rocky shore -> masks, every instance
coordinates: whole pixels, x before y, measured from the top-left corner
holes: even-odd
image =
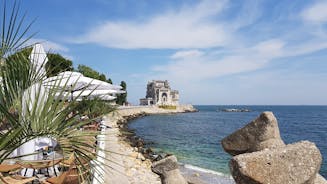
[[[236,131],[222,140],[222,145],[226,152],[233,156],[230,162],[230,168],[232,176],[237,184],[264,184],[268,183],[273,184],[287,183],[292,184],[327,184],[326,180],[319,174],[319,171],[322,160],[321,153],[314,143],[307,141],[302,141],[292,144],[286,145],[281,138],[277,120],[271,112],[264,112],[257,118],[242,128]],[[191,106],[180,107],[175,110],[167,110],[156,107],[130,107],[120,108],[104,117],[104,122],[107,128],[105,132],[104,140],[105,148],[108,152],[104,154],[106,166],[103,183],[136,184],[172,184],[177,183],[184,184],[188,183],[197,184],[213,183],[228,184],[234,183],[234,181],[224,176],[220,178],[215,177],[211,177],[211,181],[200,180],[203,173],[194,173],[190,175],[188,170],[184,167],[178,164],[176,157],[172,155],[162,155],[153,153],[151,149],[145,147],[143,140],[129,132],[127,128],[127,122],[132,119],[143,116],[154,114],[160,114],[190,112],[197,111]]]
[[[104,176],[104,183],[113,184],[113,183],[126,184],[156,184],[163,183],[159,175],[154,173],[151,168],[153,159],[150,159],[149,155],[145,154],[148,150],[149,154],[151,150],[141,149],[144,145],[137,145],[138,141],[128,141],[127,137],[130,133],[124,128],[128,120],[146,115],[155,114],[180,113],[187,112],[196,112],[192,105],[182,105],[173,110],[162,109],[154,106],[121,107],[116,111],[109,114],[104,117],[104,124],[107,128],[104,132],[104,149],[108,151],[104,154],[106,166]],[[141,140],[138,144],[142,144]]]
[[[314,143],[307,141],[302,141],[286,145],[281,138],[277,120],[272,112],[263,112],[260,116],[245,126],[226,137],[222,141],[222,145],[225,151],[234,157],[230,160],[230,171],[237,184],[280,184],[284,183],[291,184],[326,184],[327,182],[319,173],[320,168],[322,161],[321,153]]]

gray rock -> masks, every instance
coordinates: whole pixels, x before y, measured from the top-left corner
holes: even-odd
[[[322,159],[319,149],[315,145],[315,144],[308,141],[304,141],[293,144],[290,144],[279,148],[238,155],[233,157],[230,162],[230,169],[233,177],[237,184],[301,184],[311,184],[323,181],[320,177],[316,177],[321,165]]]
[[[281,139],[277,121],[275,117],[272,112],[263,112],[259,117],[248,124],[244,127],[240,129],[226,137],[222,141],[222,145],[225,151],[233,156],[244,153],[248,153],[265,149],[269,149],[281,147],[285,145],[282,139]]]
[[[179,168],[179,166],[177,162],[177,158],[176,157],[172,155],[163,159],[152,164],[152,171],[160,175],[163,184],[187,184],[186,180],[184,178],[181,174]]]

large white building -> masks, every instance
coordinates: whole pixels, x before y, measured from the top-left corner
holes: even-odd
[[[160,80],[154,80],[149,82],[148,81],[147,87],[146,98],[144,98],[140,99],[140,105],[168,105],[175,106],[179,104],[179,92],[176,90],[171,90],[171,89],[167,80],[164,81]]]

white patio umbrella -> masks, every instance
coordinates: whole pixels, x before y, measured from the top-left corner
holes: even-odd
[[[93,95],[87,96],[88,99],[92,99],[97,98],[101,100],[108,101],[110,101],[116,99],[116,97],[106,94],[104,95]],[[84,96],[80,96],[75,99],[78,101],[82,101],[83,98],[85,98],[85,96],[83,97]]]
[[[115,90],[117,91],[122,89],[122,87],[117,85],[113,85],[109,83],[99,80],[88,77],[83,76],[81,73],[77,72],[65,71],[67,72],[62,72],[60,73],[56,76],[48,78],[44,81],[45,86],[57,86],[63,88],[67,88],[64,90],[70,90],[75,91],[80,90],[84,88],[88,90]]]
[[[37,83],[32,85],[27,89],[23,92],[22,101],[22,114],[23,120],[28,118],[30,112],[34,110],[37,113],[41,113],[44,107],[44,103],[48,97],[48,90],[44,87],[42,83]],[[24,155],[34,153],[39,149],[48,146],[54,146],[57,144],[54,140],[47,137],[41,137],[34,139],[27,142],[15,150],[11,155],[12,156]],[[38,74],[34,77],[45,77],[46,71],[44,67],[48,59],[43,47],[41,44],[35,44],[29,57],[31,63],[33,67],[35,74]],[[20,159],[32,160],[41,159],[36,155],[29,155]],[[32,170],[29,170],[28,175],[32,175]]]
[[[89,83],[90,84],[87,88],[87,89],[92,90],[94,89],[99,90],[121,90],[122,88],[122,87],[117,85],[113,85],[107,82],[102,81],[97,79],[89,78],[91,77],[85,77],[84,75],[83,80]]]
[[[81,73],[75,72],[71,72],[67,71],[69,72],[64,72],[60,73],[56,76],[48,78],[44,81],[44,85],[46,86],[53,87],[57,87],[62,90],[64,90],[71,93],[71,98],[90,96],[96,96],[104,94],[118,94],[125,93],[125,91],[121,90],[122,88],[121,86],[113,85],[106,82],[95,79],[88,77],[83,76]],[[63,96],[67,96],[67,94],[59,94],[58,92],[58,96],[62,95]]]
[[[35,112],[39,112],[40,113],[44,106],[44,102],[48,99],[48,92],[44,86],[40,83],[38,83],[31,85],[29,88],[24,91],[22,98],[22,116],[24,117],[28,115],[27,113],[30,111],[35,110]],[[34,110],[33,107],[33,106],[36,106]]]
[[[63,78],[63,76],[67,77],[72,76],[77,76],[81,77],[84,75],[78,72],[70,71],[65,71],[60,73],[59,72],[58,76],[62,76]]]
[[[86,90],[76,91],[73,95],[73,97],[95,97],[103,95],[107,95],[112,94],[116,92],[116,90],[99,90],[95,89],[97,90]]]
[[[122,90],[118,90],[115,92],[110,94],[123,94],[127,92],[123,90]]]
[[[34,68],[37,75],[39,75],[35,77],[41,76],[45,76],[46,72],[44,65],[45,67],[45,65],[48,61],[47,55],[42,45],[38,43],[34,45],[31,53],[29,57],[31,63]]]
[[[79,76],[80,75],[69,75],[71,76],[65,75],[59,75],[51,77],[50,77],[46,79],[43,81],[43,85],[50,88],[58,88],[58,90],[62,90],[72,92],[77,91],[83,89],[89,85],[88,81],[83,80],[84,76],[83,75]]]
[[[40,83],[36,83],[36,84],[31,85],[28,89],[24,91],[22,98],[22,114],[23,120],[29,118],[29,113],[33,113],[33,111],[35,111],[37,116],[37,114],[41,114],[44,107],[44,102],[47,100],[48,96],[48,92],[46,88]],[[36,152],[40,149],[50,146],[54,147],[57,144],[56,141],[50,138],[46,137],[39,137],[34,139],[27,142],[15,150],[11,155],[12,156],[21,156],[35,153]],[[33,155],[25,156],[20,159],[24,160],[38,160],[42,159],[39,154],[35,154]],[[34,171],[30,169],[26,172],[27,176],[32,176],[33,172],[31,171]],[[25,170],[22,170],[21,174],[25,173]],[[37,118],[33,120],[35,121],[39,120]]]
[[[102,100],[104,100],[108,101],[116,99],[118,97],[116,97],[109,95],[101,95],[98,97]]]

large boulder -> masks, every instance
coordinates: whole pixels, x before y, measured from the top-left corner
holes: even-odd
[[[324,179],[317,175],[321,165],[322,159],[319,149],[315,145],[315,144],[308,141],[303,141],[294,144],[290,144],[279,148],[238,155],[233,157],[230,162],[230,169],[233,177],[237,184],[302,184],[311,184],[321,182],[323,182]]]
[[[178,162],[176,157],[172,155],[161,160],[153,163],[152,166],[152,171],[160,175],[163,184],[187,184],[186,180],[184,178],[181,174],[179,168]]]
[[[226,137],[222,141],[222,145],[225,151],[233,156],[244,153],[249,153],[262,150],[268,148],[268,149],[280,147],[285,145],[282,139],[281,139],[277,121],[275,117],[272,112],[263,112],[259,117],[248,124],[244,127],[240,129]]]

